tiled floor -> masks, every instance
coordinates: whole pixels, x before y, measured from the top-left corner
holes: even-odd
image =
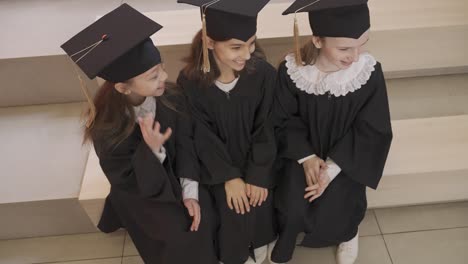
[[[360,228],[360,253],[357,264],[462,264],[468,263],[468,201],[459,203],[370,210]],[[67,264],[139,264],[143,263],[129,237],[123,231],[108,235],[97,233],[0,241],[0,264],[35,264],[44,263]],[[311,249],[298,247],[295,253],[294,258],[290,263],[295,264],[335,264],[334,256],[335,248]]]

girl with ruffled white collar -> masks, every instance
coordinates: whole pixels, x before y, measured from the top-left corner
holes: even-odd
[[[279,239],[270,255],[272,263],[285,263],[292,258],[298,233],[305,232],[301,245],[307,247],[338,246],[336,257],[338,264],[351,264],[356,260],[358,253],[358,227],[367,209],[366,186],[376,189],[383,171],[392,138],[392,134],[386,86],[381,66],[363,47],[369,39],[370,18],[367,0],[339,1],[310,1],[298,0],[282,14],[308,12],[313,35],[305,46],[286,56],[278,71],[278,85],[275,98],[274,111],[279,152],[278,186],[275,195],[280,231]]]

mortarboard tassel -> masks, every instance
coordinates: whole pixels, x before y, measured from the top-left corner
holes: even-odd
[[[210,64],[209,57],[207,33],[206,20],[205,14],[203,12],[202,17],[202,51],[203,59],[202,70],[205,74],[206,73],[210,72]]]
[[[87,87],[81,77],[79,75],[80,83],[82,90],[87,100],[89,108],[89,112],[88,112],[86,117],[87,119],[85,124],[87,128],[90,128],[94,123],[94,122],[96,115],[96,108],[92,99],[91,98],[90,93]]]
[[[299,66],[303,66],[304,64],[302,60],[302,58],[300,48],[300,40],[299,29],[296,16],[298,12],[321,1],[322,0],[316,0],[298,9],[294,12],[294,30],[293,28],[294,34],[294,49],[296,65]]]
[[[86,114],[87,114],[87,116],[83,117],[87,119],[85,124],[87,128],[89,128],[93,125],[96,115],[96,108],[92,99],[88,88],[78,71],[76,66],[75,63],[77,63],[84,58],[93,50],[103,42],[109,39],[109,36],[106,34],[104,34],[99,41],[71,55],[70,58],[71,59],[75,56],[76,56],[84,52],[86,52],[85,54],[72,63],[76,74],[80,82],[80,87],[86,99],[88,104],[89,110]]]
[[[294,49],[296,65],[301,66],[303,65],[302,57],[301,57],[299,31],[297,20],[296,16],[295,18],[294,16]]]
[[[80,83],[80,87],[86,99],[88,106],[88,111],[83,113],[82,118],[86,119],[85,125],[88,129],[89,128],[93,125],[96,115],[96,108],[90,94],[89,90],[87,86],[83,80],[77,68],[74,63],[72,63],[74,71],[78,78]]]

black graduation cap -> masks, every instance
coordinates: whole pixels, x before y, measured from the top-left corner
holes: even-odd
[[[178,3],[184,3],[200,7],[201,8],[202,16],[204,14],[206,18],[206,25],[207,35],[215,41],[224,41],[235,38],[244,41],[246,41],[252,37],[257,32],[257,15],[265,6],[270,0],[178,0]]]
[[[149,37],[162,28],[162,26],[142,14],[127,4],[123,4],[99,19],[73,37],[61,46],[70,57],[83,71],[91,80],[98,76],[108,81],[116,83],[125,81],[143,73],[161,62],[161,57],[159,52]]]
[[[66,42],[61,47],[67,54],[82,70],[91,80],[97,76],[114,83],[126,81],[145,72],[161,62],[161,57],[159,52],[149,37],[162,28],[162,26],[142,14],[127,4],[123,4],[114,10],[99,19]],[[87,100],[90,109],[88,113],[86,125],[88,127],[92,126],[96,115],[96,109],[89,92],[80,75],[78,74],[82,90]]]
[[[207,46],[207,36],[216,41],[224,41],[232,39],[238,39],[245,42],[257,33],[257,15],[270,0],[178,0],[178,3],[184,3],[200,7],[202,19],[202,37],[203,47],[202,51],[203,55],[202,72],[207,73],[211,71],[209,56],[209,52]]]
[[[368,0],[296,0],[289,8],[283,12],[283,15],[300,12],[308,12],[309,16],[309,20],[312,31],[315,36],[326,37],[344,37],[357,39],[366,31],[370,28],[370,19],[369,10],[367,4]]]

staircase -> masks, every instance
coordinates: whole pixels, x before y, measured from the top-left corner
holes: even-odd
[[[91,232],[95,229],[109,185],[99,166],[96,155],[90,146],[82,145],[80,117],[84,100],[70,61],[59,48],[60,44],[101,15],[118,6],[121,0],[88,1],[21,1],[5,0],[0,2],[0,75],[2,81],[0,101],[0,165],[2,172],[0,190],[0,226],[0,239]],[[368,45],[369,50],[382,64],[387,81],[394,134],[394,139],[385,172],[378,190],[368,190],[368,200],[370,208],[378,208],[468,200],[468,154],[468,51],[468,2],[461,0],[438,1],[434,0],[370,0],[372,23],[371,40]],[[160,47],[170,78],[175,79],[182,64],[180,60],[187,52],[192,37],[200,27],[198,10],[188,6],[176,4],[168,0],[150,1],[134,0],[126,1],[166,27],[154,36],[153,41]],[[280,16],[290,1],[272,1],[259,16],[258,38],[272,64],[277,65],[292,45],[292,16]],[[299,14],[300,31],[303,36],[310,35],[306,14]],[[98,82],[88,80],[86,85],[95,91]]]

